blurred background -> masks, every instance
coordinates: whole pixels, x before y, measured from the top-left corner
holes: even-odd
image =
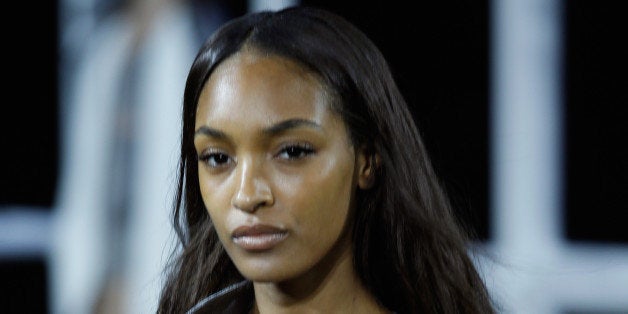
[[[0,307],[2,313],[154,313],[161,283],[161,270],[175,242],[169,219],[175,183],[180,109],[187,70],[204,38],[229,19],[249,12],[301,4],[323,7],[340,14],[361,28],[382,49],[414,114],[436,168],[456,206],[456,213],[476,235],[478,266],[503,313],[628,313],[628,136],[626,42],[628,23],[620,2],[572,0],[454,0],[419,3],[402,1],[248,0],[51,0],[36,4],[21,1],[4,15],[14,15],[18,23],[3,27],[6,70],[4,89],[9,94],[2,108],[2,188],[0,192]]]

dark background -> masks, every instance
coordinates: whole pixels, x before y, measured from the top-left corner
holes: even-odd
[[[565,143],[566,197],[566,237],[572,241],[586,242],[628,243],[628,148],[628,96],[628,75],[626,38],[628,34],[628,20],[620,2],[600,1],[566,1],[565,76],[565,105],[566,139]]]
[[[376,44],[387,59],[400,88],[413,113],[437,172],[445,183],[458,215],[472,227],[480,240],[486,240],[489,236],[488,216],[490,207],[488,194],[489,178],[488,166],[489,158],[488,108],[489,104],[489,37],[488,0],[410,2],[306,0],[301,4],[324,7],[345,17],[365,32]]]
[[[6,8],[2,24],[3,98],[0,114],[2,123],[1,136],[2,158],[0,163],[2,180],[0,187],[0,216],[16,207],[28,207],[30,211],[51,212],[57,185],[59,156],[57,84],[57,1],[46,1],[31,3],[18,1],[13,3],[10,10]],[[44,256],[13,257],[0,256],[0,312],[9,314],[18,313],[48,313],[48,269]]]
[[[459,216],[472,226],[481,242],[490,240],[490,172],[489,137],[490,81],[489,2],[465,0],[407,4],[401,1],[308,1],[302,4],[321,6],[341,14],[361,28],[380,48],[388,60],[401,89],[413,112],[437,171],[441,175]],[[565,237],[571,242],[628,243],[626,223],[628,176],[626,141],[628,115],[624,107],[628,104],[626,94],[628,85],[625,61],[628,52],[624,46],[628,24],[617,1],[565,1],[564,34],[564,78],[563,101],[565,125],[564,162],[565,177],[564,198]],[[56,0],[39,3],[36,15],[24,4],[18,4],[17,12],[27,12],[29,28],[5,27],[4,59],[9,68],[4,87],[9,93],[2,108],[2,186],[0,190],[0,213],[14,206],[28,206],[43,211],[51,211],[58,181],[59,141],[57,76],[58,46]],[[44,258],[17,259],[0,257],[0,309],[9,313],[47,313],[47,270]]]

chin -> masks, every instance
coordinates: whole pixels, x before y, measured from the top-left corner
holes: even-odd
[[[279,282],[290,280],[292,278],[296,277],[296,276],[281,270],[260,270],[262,269],[251,270],[243,269],[240,273],[247,279],[254,282],[264,283]]]
[[[242,276],[251,281],[258,282],[279,282],[286,281],[299,276],[299,272],[294,269],[294,263],[288,264],[275,261],[259,260],[250,260],[248,261],[241,261],[235,264],[238,270],[242,275]]]

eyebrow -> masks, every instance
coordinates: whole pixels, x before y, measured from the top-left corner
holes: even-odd
[[[313,121],[305,119],[290,119],[278,123],[263,130],[263,133],[270,135],[276,135],[284,132],[291,129],[302,127],[307,127],[316,129],[320,130],[322,129],[321,125]]]
[[[228,137],[225,133],[216,129],[206,126],[201,126],[200,128],[195,131],[194,137],[198,136],[199,135],[204,135],[218,139],[227,139]]]
[[[272,136],[275,135],[280,134],[289,130],[301,127],[307,127],[322,130],[321,125],[313,121],[305,119],[290,119],[278,123],[262,130],[262,133]],[[195,137],[202,134],[211,137],[218,139],[228,139],[228,135],[219,130],[206,126],[200,126],[195,132]]]

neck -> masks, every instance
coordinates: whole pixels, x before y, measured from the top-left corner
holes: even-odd
[[[299,277],[286,282],[254,283],[255,301],[254,313],[291,313],[300,312],[343,313],[383,313],[387,311],[377,303],[375,298],[364,286],[355,271],[353,265],[351,247],[350,243],[345,243],[341,249],[332,251],[329,256],[322,261],[315,268]]]

